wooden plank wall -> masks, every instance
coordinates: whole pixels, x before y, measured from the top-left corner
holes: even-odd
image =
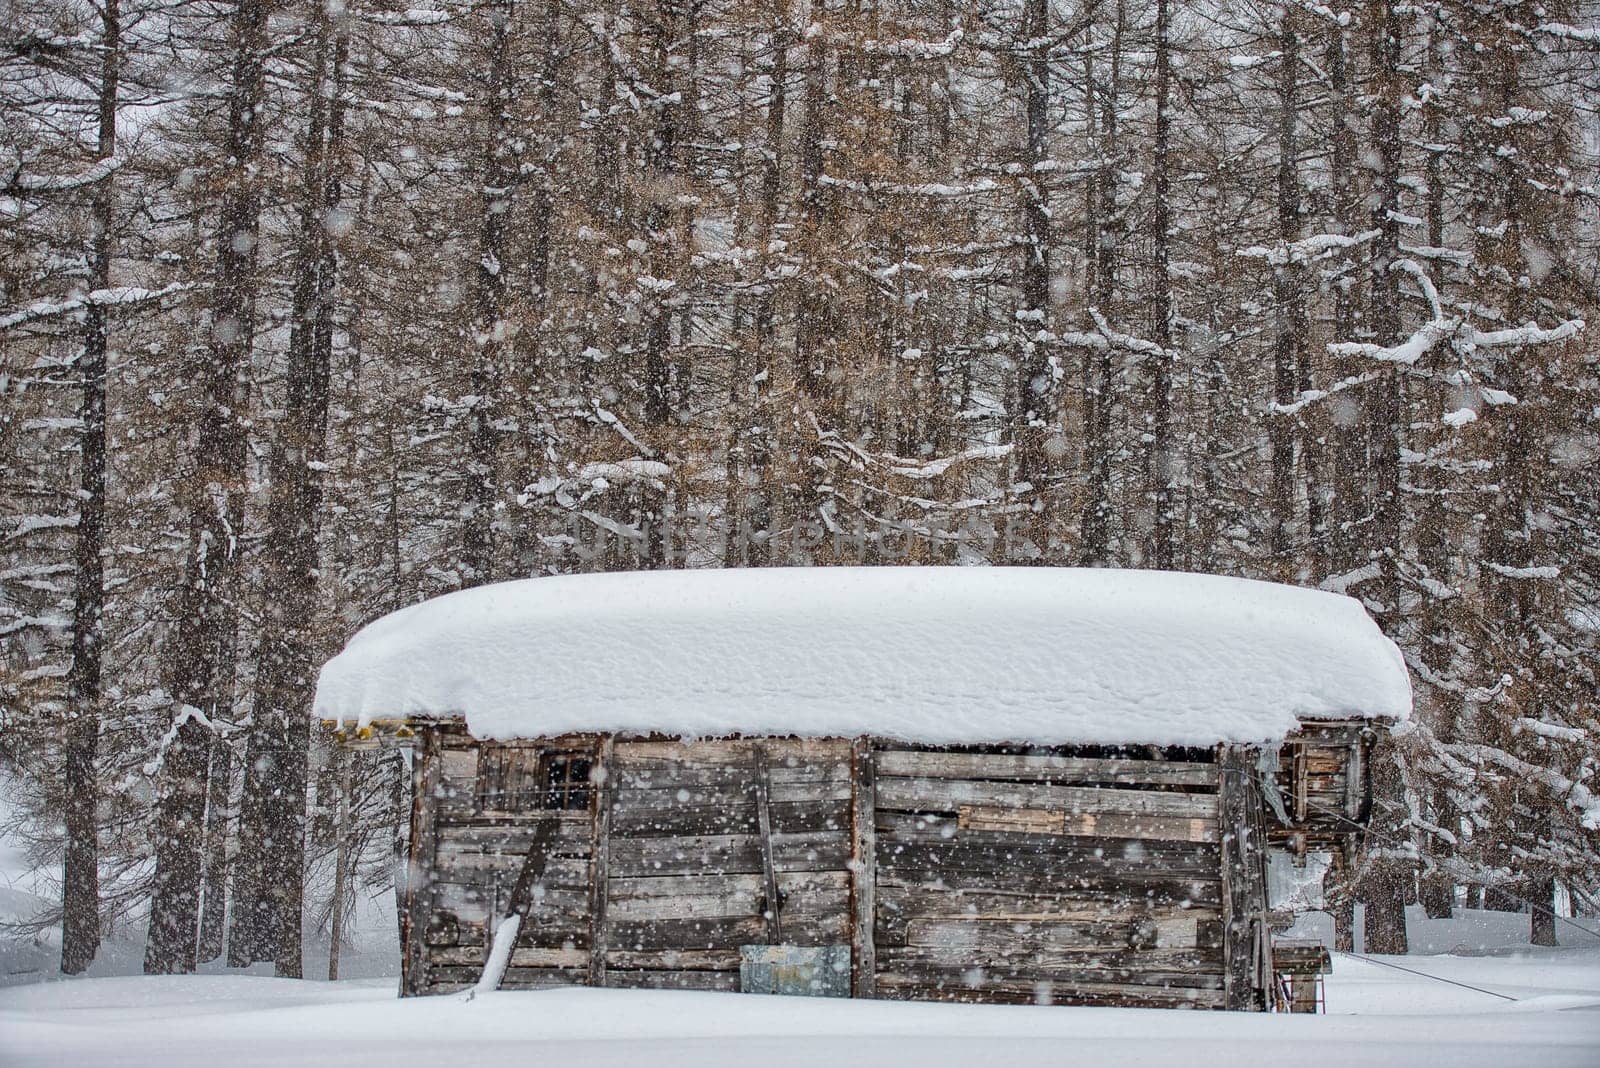
[[[771,739],[709,741],[686,745],[680,742],[616,740],[611,768],[615,791],[610,823],[605,982],[607,986],[738,990],[740,945],[765,943],[768,929],[766,875],[757,784],[757,747],[764,749],[773,872],[780,901],[776,918],[786,944],[821,945],[849,942],[851,754],[848,741]]]
[[[740,945],[766,942],[775,921],[788,945],[851,944],[855,996],[968,1001],[1085,1003],[1219,1008],[1246,1000],[1238,993],[1254,983],[1252,963],[1232,953],[1246,987],[1227,983],[1226,920],[1254,906],[1255,885],[1224,884],[1218,765],[1211,761],[939,751],[847,740],[743,739],[696,742],[587,737],[561,740],[564,747],[590,747],[602,772],[591,811],[488,814],[477,811],[478,742],[449,728],[430,732],[419,755],[417,812],[405,992],[442,993],[476,981],[486,954],[489,920],[502,912],[534,830],[544,821],[555,822],[554,852],[506,975],[506,988],[575,984],[738,990]],[[1258,833],[1229,838],[1236,872],[1259,870]],[[1239,796],[1234,820],[1260,796]],[[773,882],[779,898],[776,917],[767,917]]]
[[[487,814],[477,811],[479,744],[459,729],[441,728],[427,732],[423,759],[430,762],[432,821],[431,862],[419,853],[414,839],[412,861],[422,937],[412,939],[419,966],[408,972],[403,984],[405,993],[442,993],[472,985],[480,977],[494,920],[503,914],[535,829],[543,822],[556,823],[549,859],[502,984],[508,988],[579,984],[586,980],[589,961],[589,892],[593,813],[585,811]],[[592,739],[571,740],[573,746],[598,744]]]
[[[934,752],[889,748],[876,751],[875,987],[878,997],[963,1001],[1087,1003],[1151,1006],[1221,1007],[1225,999],[1217,767],[1205,762]]]

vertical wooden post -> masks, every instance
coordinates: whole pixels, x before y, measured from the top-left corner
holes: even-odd
[[[1255,781],[1254,749],[1224,745],[1218,752],[1219,817],[1221,837],[1221,875],[1224,934],[1224,1008],[1240,1010],[1264,1010],[1269,977],[1263,976],[1265,895],[1264,849],[1265,845],[1261,793]]]
[[[1359,737],[1348,746],[1348,758],[1345,770],[1346,782],[1345,815],[1352,820],[1360,820],[1362,816],[1363,802],[1367,795],[1365,777],[1364,744]]]
[[[1293,746],[1293,765],[1294,817],[1297,823],[1304,823],[1307,817],[1307,811],[1309,787],[1309,760],[1308,747],[1305,742],[1295,742]]]
[[[349,832],[353,753],[348,745],[336,741],[340,770],[340,780],[336,827],[336,863],[334,883],[328,969],[328,979],[335,982],[338,978],[340,953],[344,927],[345,901],[349,876]]]
[[[589,909],[590,954],[588,976],[588,984],[593,987],[606,986],[607,921],[610,823],[615,794],[614,735],[606,735],[602,742],[591,774],[595,787],[593,804]]]
[[[875,880],[876,868],[875,845],[875,762],[870,738],[857,738],[852,745],[851,765],[852,791],[851,916],[852,950],[852,995],[858,998],[876,997],[875,914]]]
[[[765,921],[765,937],[769,945],[782,945],[781,910],[782,904],[776,876],[775,859],[773,853],[770,802],[770,776],[765,745],[758,741],[754,747],[754,764],[755,774],[753,783],[763,866],[763,917]]]
[[[428,984],[424,938],[430,910],[436,851],[437,792],[440,780],[439,736],[436,728],[422,728],[413,765],[413,798],[406,892],[401,906],[402,974],[402,997],[423,994]]]

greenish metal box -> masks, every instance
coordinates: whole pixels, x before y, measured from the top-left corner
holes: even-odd
[[[851,946],[839,944],[825,946],[741,945],[740,986],[741,992],[822,997],[849,997],[851,993]]]

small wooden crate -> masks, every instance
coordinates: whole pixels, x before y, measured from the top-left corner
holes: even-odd
[[[1326,946],[1319,941],[1306,939],[1274,939],[1272,946],[1273,967],[1278,983],[1278,998],[1280,1005],[1292,1013],[1317,1013],[1325,1009],[1325,1001],[1322,976],[1331,972],[1331,956]]]

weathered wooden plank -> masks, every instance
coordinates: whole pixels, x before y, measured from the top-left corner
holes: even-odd
[[[439,750],[439,777],[441,782],[474,785],[478,774],[479,752],[478,748],[464,749],[451,749]]]
[[[752,901],[761,892],[762,880],[758,873],[703,873],[701,874],[633,877],[613,877],[610,881],[610,901],[613,907],[625,902],[697,895],[712,896],[747,893]],[[849,872],[839,869],[777,873],[779,889],[785,900],[805,900],[809,895],[848,892]]]
[[[484,908],[503,909],[510,896],[516,872],[500,872],[492,879],[486,879],[480,875],[455,873],[438,883],[439,896],[435,907],[452,909],[460,914],[476,916]],[[588,887],[576,882],[563,884],[544,883],[536,885],[534,912],[584,914],[587,910]]]
[[[747,801],[699,805],[674,805],[668,808],[618,808],[613,811],[612,833],[620,837],[690,836],[718,834],[758,834],[757,814],[753,803]],[[849,802],[840,798],[816,801],[770,802],[770,813],[774,831],[786,834],[823,831],[847,832],[850,816]]]
[[[617,788],[617,778],[615,772],[615,738],[608,735],[600,745],[591,774],[597,795],[591,810],[591,857],[588,910],[590,947],[587,978],[590,986],[603,988],[606,984],[608,941],[608,916],[611,832],[614,798]]]
[[[760,915],[759,907],[766,894],[763,877],[757,874],[612,879],[608,910],[613,919],[632,921],[732,917]],[[841,871],[811,873],[777,873],[776,880],[786,926],[789,917],[804,914],[820,914],[831,909],[843,914],[848,898],[847,874]]]
[[[1215,820],[1112,813],[1091,813],[1071,814],[1058,809],[1016,808],[970,805],[961,805],[958,811],[957,824],[958,830],[1059,835],[1084,837],[1140,839],[1198,842],[1216,842],[1218,835]]]
[[[1365,809],[1366,794],[1365,749],[1360,741],[1355,741],[1348,746],[1348,766],[1346,775],[1344,805],[1344,814],[1348,819],[1359,820]]]
[[[574,948],[587,951],[589,940],[585,915],[577,914],[561,917],[540,916],[536,914],[528,918],[519,932],[518,945],[539,948]],[[441,946],[483,949],[488,943],[488,922],[462,920],[449,912],[441,911],[436,914],[425,937],[429,949]]]
[[[1210,949],[1220,944],[1220,907],[1202,908],[1178,900],[1156,901],[1137,888],[1121,887],[1101,899],[1087,897],[1069,890],[1048,896],[952,891],[947,889],[881,886],[874,934],[878,944],[907,944],[910,926],[920,923],[985,924],[1082,923],[1127,925],[1130,916],[1142,916],[1155,923],[1159,931],[1192,931],[1196,945]]]
[[[760,943],[766,926],[759,916],[748,916],[708,919],[663,919],[634,922],[614,920],[610,923],[609,944],[614,950],[653,951],[676,949],[725,949]],[[844,913],[841,909],[825,915],[811,916],[795,914],[785,918],[788,936],[795,944],[812,945],[839,942],[847,936]]]
[[[1067,894],[1111,900],[1130,896],[1156,904],[1190,903],[1203,907],[1215,907],[1221,903],[1220,873],[1197,877],[1152,871],[1072,875],[998,870],[931,870],[925,866],[912,868],[886,866],[881,861],[874,876],[880,896],[887,887],[900,887],[1016,894],[1020,899],[1036,895]]]
[[[489,886],[515,876],[525,855],[512,852],[482,852],[470,849],[450,848],[438,851],[436,865],[439,881],[481,882]],[[590,863],[587,858],[556,856],[550,858],[540,884],[551,887],[587,887]]]
[[[992,836],[1002,841],[975,840],[976,836],[941,842],[903,842],[882,838],[877,843],[878,868],[882,870],[919,871],[930,873],[995,872],[1010,878],[1037,874],[1065,878],[1092,876],[1216,879],[1220,877],[1220,859],[1217,845],[1157,842],[1130,842],[1122,849],[1105,849],[1095,839],[1008,834]]]
[[[622,988],[669,989],[735,992],[739,990],[739,974],[737,970],[731,972],[691,970],[629,970],[613,969],[608,974],[608,982],[610,986]]]
[[[849,924],[852,948],[852,995],[858,998],[875,998],[875,981],[877,970],[875,943],[877,901],[876,894],[876,755],[867,739],[860,739],[852,744],[851,754],[853,789],[851,805],[850,905]]]
[[[583,968],[544,968],[512,967],[507,969],[500,989],[535,989],[583,985],[586,974]],[[443,966],[435,969],[428,993],[443,993],[473,985],[477,980],[482,966]]]
[[[608,968],[639,970],[674,971],[737,971],[740,963],[740,953],[737,947],[720,949],[698,950],[666,950],[650,952],[611,949],[607,954]]]
[[[1150,949],[1200,949],[1200,945],[1198,919],[1194,916],[1154,918],[1131,910],[1114,916],[1087,920],[1041,919],[1009,920],[932,917],[910,919],[905,926],[904,945],[911,946],[992,949],[1007,953],[1025,953],[1043,949],[1100,951],[1138,946]]]
[[[1217,845],[1216,820],[1123,813],[1074,815],[1061,812],[1060,832],[1086,828],[1092,823],[1102,834],[1043,833],[1010,827],[1002,830],[989,826],[975,826],[970,818],[964,827],[959,811],[953,813],[878,811],[875,821],[878,840],[908,843],[980,843],[1007,848],[1064,848],[1086,844],[1060,841],[1064,838],[1095,838],[1100,843],[1093,847],[1125,852],[1180,850]],[[979,809],[984,819],[1006,824],[1006,814],[1051,812],[1056,810],[990,808],[986,806],[962,806],[969,809]],[[1024,823],[1037,817],[1022,815]]]
[[[1102,893],[1088,893],[1059,885],[1042,892],[1025,893],[1012,888],[998,891],[953,889],[947,887],[898,885],[890,883],[878,887],[879,914],[1025,922],[1034,920],[1101,921],[1135,913],[1156,918],[1220,919],[1220,904],[1206,906],[1178,898],[1163,901],[1147,896],[1143,888],[1130,885],[1116,886]]]
[[[655,788],[623,788],[618,790],[613,804],[619,813],[662,812],[667,814],[676,811],[701,812],[750,804],[749,779],[751,772],[747,767],[744,780],[704,786]],[[829,801],[849,801],[851,785],[847,782],[818,782],[771,783],[769,802],[776,804]]]
[[[761,873],[763,861],[759,839],[754,835],[714,835],[674,838],[612,838],[610,870],[613,878],[671,874],[716,873]],[[842,869],[847,865],[849,842],[842,834],[830,832],[788,835],[774,835],[772,839],[774,865],[779,872]]]
[[[1214,820],[1218,809],[1216,795],[1166,791],[1039,785],[1022,783],[916,778],[895,778],[880,776],[877,786],[878,809],[919,812],[957,812],[962,804],[1017,808],[1051,808],[1073,813],[1124,813]]]
[[[884,947],[878,955],[882,972],[922,977],[926,980],[970,981],[970,972],[978,971],[987,979],[1080,983],[1122,983],[1169,988],[1182,987],[1223,990],[1220,953],[1191,950],[1071,950],[1022,944],[1008,950],[997,947],[934,946]]]
[[[586,949],[563,947],[524,947],[520,945],[513,950],[510,960],[510,967],[545,968],[578,968],[587,964],[590,952]],[[430,962],[436,966],[476,966],[481,969],[486,961],[487,949],[484,945],[440,947],[430,950]]]
[[[587,850],[590,827],[589,814],[580,812],[540,812],[513,818],[502,817],[446,818],[438,822],[437,829],[441,845],[445,847],[469,848],[487,851],[496,849],[524,851],[539,827],[549,823],[554,829],[549,840],[552,848],[562,852]]]
[[[1303,742],[1292,745],[1292,769],[1291,774],[1292,780],[1291,795],[1294,805],[1294,819],[1298,822],[1303,822],[1306,818],[1307,790],[1307,747]]]
[[[958,808],[957,829],[996,832],[1050,834],[1066,834],[1066,813],[1062,810],[965,805]],[[1079,818],[1093,821],[1096,817],[1087,815]]]
[[[1171,988],[1119,983],[1070,982],[1065,980],[1048,982],[986,978],[976,985],[967,985],[959,976],[939,984],[919,976],[880,972],[878,978],[879,996],[900,1000],[1014,1004],[1065,1004],[1163,1008],[1222,1008],[1224,998],[1221,991],[1192,988]]]
[[[883,750],[877,754],[879,774],[884,776],[965,779],[1013,780],[1062,785],[1091,784],[1128,784],[1173,785],[1213,788],[1217,779],[1214,765],[1193,762],[1030,755]]]
[[[1346,758],[1345,751],[1341,748],[1317,747],[1313,746],[1306,749],[1306,762],[1307,774],[1313,776],[1338,776],[1343,774]]]
[[[735,763],[724,764],[643,762],[632,760],[618,768],[618,785],[622,790],[699,789],[722,786],[741,786],[749,781],[750,765]],[[838,783],[849,781],[848,762],[832,759],[822,762],[788,763],[781,755],[783,741],[774,741],[769,745],[776,750],[769,767],[770,781],[775,785]]]
[[[734,766],[749,771],[754,746],[760,741],[768,745],[775,766],[793,767],[808,764],[848,763],[850,742],[846,739],[787,738],[777,739],[719,739],[686,743],[675,740],[618,739],[616,744],[616,759],[621,769],[636,769],[653,765],[665,768],[692,766]]]

